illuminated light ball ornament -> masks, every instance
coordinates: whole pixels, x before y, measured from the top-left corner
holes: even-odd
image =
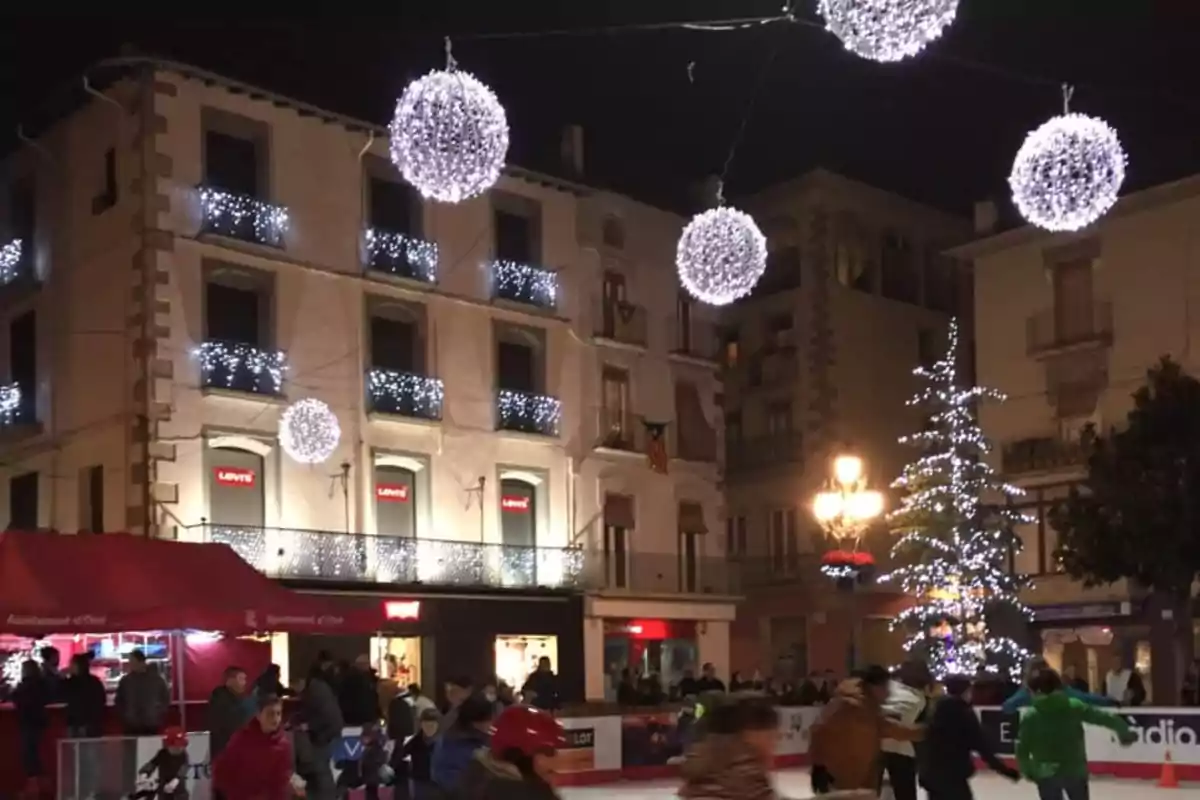
[[[819,0],[819,11],[829,31],[839,38],[847,50],[860,57],[877,62],[892,63],[917,55],[928,45],[939,38],[954,21],[960,0]]]
[[[1015,158],[1009,180],[1014,202],[1024,219],[1037,227],[1054,232],[1077,231],[1095,222],[1108,212],[1116,202],[1126,174],[1127,157],[1115,130],[1101,119],[1069,112],[1072,88],[1064,86],[1064,113],[1049,120],[1028,135]]]
[[[767,240],[750,215],[722,205],[695,216],[683,230],[677,245],[676,264],[679,278],[686,291],[700,301],[718,306],[729,304],[749,294],[765,271],[767,256]]]
[[[340,425],[335,414],[325,402],[312,398],[306,398],[291,404],[282,414],[279,427],[279,437],[281,448],[295,461],[305,464],[318,464],[327,461],[336,449],[341,435]]]
[[[505,110],[492,90],[472,75],[458,70],[447,38],[446,43],[447,66],[445,70],[435,70],[409,84],[398,101],[390,128],[390,158],[402,174],[425,198],[447,203],[456,203],[483,194],[496,183],[505,165],[509,144],[509,129]]]

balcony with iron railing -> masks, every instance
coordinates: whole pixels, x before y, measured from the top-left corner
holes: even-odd
[[[648,342],[647,323],[647,313],[644,307],[623,301],[617,301],[609,299],[602,299],[599,307],[595,335],[595,339],[642,348],[646,347]]]
[[[740,594],[743,589],[740,563],[721,556],[701,556],[689,557],[680,553],[660,553],[592,550],[583,552],[584,564],[582,586],[589,590],[607,593],[656,594],[690,594],[728,596]]]
[[[211,522],[189,527],[194,538],[228,545],[250,565],[272,578],[370,584],[418,584],[471,587],[524,588],[582,588],[584,559],[582,550],[565,547],[547,547],[386,536],[313,530],[220,525]]]
[[[1005,443],[1002,449],[1002,470],[1004,474],[1012,476],[1033,473],[1078,469],[1086,464],[1091,449],[1084,438],[1067,439],[1057,436],[1027,437]]]
[[[715,365],[722,361],[721,340],[718,326],[714,323],[694,319],[686,322],[676,318],[672,323],[670,356],[697,361]]]
[[[370,368],[366,375],[369,413],[435,421],[441,420],[444,398],[443,382],[437,378],[411,373],[379,368]]]
[[[645,453],[645,426],[627,409],[601,407],[598,412],[598,422],[596,447],[600,449],[630,453]]]
[[[201,205],[202,220],[200,232],[265,246],[280,248],[285,247],[285,238],[289,224],[288,209],[248,195],[202,186],[198,188]]]
[[[555,310],[557,306],[559,282],[557,273],[551,270],[527,264],[505,260],[496,260],[491,263],[492,297],[496,300],[501,300],[533,307],[549,311]]]
[[[1112,345],[1113,337],[1113,323],[1112,302],[1092,302],[1090,309],[1075,313],[1065,313],[1059,309],[1047,309],[1027,318],[1027,353],[1032,356],[1047,355],[1071,349]]]
[[[496,430],[552,437],[559,436],[562,410],[562,405],[559,399],[543,394],[506,389],[498,389],[496,395]]]
[[[205,340],[193,351],[200,365],[201,383],[204,388],[267,396],[280,396],[283,390],[283,380],[288,368],[286,354],[281,351],[273,351],[242,343],[214,340]]]
[[[365,234],[365,265],[369,270],[384,275],[431,284],[437,283],[439,255],[438,245],[410,235],[377,228],[369,228]]]
[[[766,435],[726,440],[726,453],[725,458],[727,475],[734,477],[748,473],[753,473],[777,467],[802,464],[804,460],[803,437],[800,431],[782,431]]]

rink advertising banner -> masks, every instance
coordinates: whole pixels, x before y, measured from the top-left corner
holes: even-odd
[[[821,709],[814,707],[779,707],[780,731],[780,738],[775,750],[778,756],[793,756],[807,753],[809,748],[809,732]]]
[[[564,729],[564,744],[559,750],[555,760],[556,769],[560,772],[571,773],[593,771],[596,767],[595,749],[596,741],[596,732],[593,727]]]
[[[997,755],[1011,757],[1015,755],[1016,738],[1019,728],[1019,714],[1008,714],[996,708],[981,708],[977,710],[985,740],[990,744]]]
[[[695,718],[670,712],[621,715],[621,759],[623,767],[663,766],[683,752],[683,740]]]

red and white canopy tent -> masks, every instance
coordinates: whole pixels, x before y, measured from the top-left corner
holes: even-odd
[[[46,533],[0,532],[0,633],[37,637],[52,634],[96,634],[157,631],[174,632],[182,654],[185,631],[212,631],[231,635],[278,633],[360,634],[380,631],[385,619],[385,608],[350,603],[334,596],[301,594],[285,588],[257,571],[224,544],[186,543],[122,534],[92,535],[61,535]],[[179,700],[183,714],[183,675],[179,674]]]
[[[340,633],[365,633],[378,631],[384,623],[384,610],[340,601],[337,597],[295,593],[258,572],[224,544],[184,543],[129,535],[60,535],[40,533],[0,532],[0,633],[27,634],[69,632],[99,633],[158,630],[204,630],[236,635],[259,632]]]

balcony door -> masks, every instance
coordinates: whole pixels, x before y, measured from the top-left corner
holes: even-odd
[[[1094,296],[1092,259],[1080,259],[1056,265],[1053,272],[1055,327],[1055,338],[1060,342],[1071,342],[1086,338],[1093,334],[1093,314]]]
[[[617,272],[605,271],[603,279],[603,303],[602,307],[603,319],[603,335],[610,337],[615,336],[621,305],[627,302],[627,286],[625,276]]]
[[[207,448],[209,512],[208,516],[214,538],[220,535],[220,528],[249,528],[262,529],[265,524],[265,498],[263,481],[264,461],[262,456],[245,450],[226,448]]]

